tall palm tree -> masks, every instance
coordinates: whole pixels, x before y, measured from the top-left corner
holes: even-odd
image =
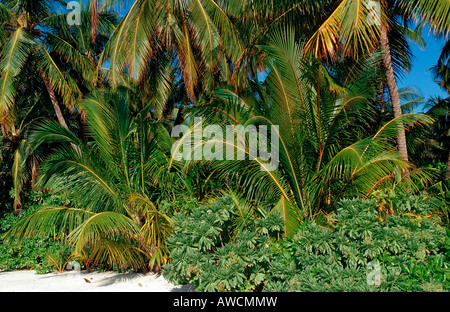
[[[12,107],[17,94],[17,85],[22,78],[20,74],[27,64],[36,68],[36,73],[42,80],[46,87],[55,111],[56,116],[61,125],[68,127],[64,119],[55,94],[55,89],[64,94],[68,107],[73,107],[75,94],[80,93],[77,86],[73,82],[68,74],[58,68],[57,63],[52,57],[43,40],[42,31],[37,27],[43,19],[50,17],[52,8],[49,1],[5,1],[4,7],[9,9],[10,19],[4,21],[8,30],[8,36],[5,44],[2,48],[1,55],[2,59],[0,71],[2,72],[0,94],[0,105],[3,117]]]
[[[4,119],[8,118],[8,114],[14,109],[14,103],[18,96],[24,81],[31,79],[36,79],[44,85],[58,121],[63,127],[68,128],[66,121],[59,102],[61,100],[64,107],[73,111],[81,99],[86,87],[95,83],[96,71],[95,49],[100,50],[90,45],[86,44],[82,28],[91,23],[83,23],[81,27],[70,27],[67,23],[67,13],[59,14],[64,4],[62,1],[40,0],[36,1],[26,0],[3,0],[0,5],[2,14],[2,36],[3,44],[0,53],[0,117]],[[117,18],[112,14],[103,14],[101,21],[101,30],[102,34],[111,30]],[[85,20],[89,16],[84,11],[83,17]]]
[[[97,39],[95,43],[89,41],[90,19],[90,11],[81,12],[83,22],[80,26],[72,27],[67,23],[67,10],[60,14],[62,1],[8,1],[0,2],[1,39],[4,43],[0,52],[0,117],[2,121],[2,132],[17,142],[13,151],[14,157],[12,171],[15,195],[14,207],[16,211],[21,207],[20,194],[23,185],[30,177],[33,182],[37,165],[37,158],[33,154],[26,136],[25,126],[29,123],[21,118],[21,110],[27,110],[31,107],[35,112],[44,113],[40,116],[31,111],[29,116],[41,117],[54,115],[62,126],[68,129],[69,127],[59,101],[72,112],[77,108],[83,94],[88,93],[95,83],[96,67],[98,57],[118,20],[118,16],[111,12],[99,12]],[[54,112],[45,112],[46,103],[50,103]],[[27,170],[29,160],[33,161],[33,171]]]
[[[437,35],[448,34],[450,27],[450,21],[447,16],[450,7],[450,3],[446,1],[428,0],[415,1],[393,0],[380,0],[375,12],[373,7],[368,6],[368,1],[361,1],[341,0],[336,2],[336,6],[325,22],[321,24],[315,34],[311,37],[306,46],[306,50],[313,53],[318,57],[333,59],[339,51],[344,55],[357,56],[363,53],[371,53],[379,46],[383,54],[383,63],[386,73],[386,79],[396,119],[402,114],[399,94],[394,72],[391,44],[389,40],[390,22],[389,16],[394,8],[396,13],[402,13],[402,17],[407,20],[414,18],[430,25]],[[408,161],[408,152],[406,142],[406,137],[403,125],[398,124],[398,147],[404,161]]]

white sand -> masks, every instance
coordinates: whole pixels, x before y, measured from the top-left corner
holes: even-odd
[[[36,271],[12,271],[8,272],[0,272],[0,292],[169,292],[176,291],[181,292],[192,291],[192,288],[188,286],[176,286],[168,282],[162,275],[129,273],[120,274],[111,272],[100,273],[96,272],[86,273],[85,271],[79,272],[74,271],[61,273],[53,273],[42,275],[36,274]]]

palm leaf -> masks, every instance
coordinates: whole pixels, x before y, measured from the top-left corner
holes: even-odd
[[[63,38],[49,32],[45,32],[46,40],[51,47],[51,50],[57,53],[65,59],[76,71],[82,75],[82,76],[87,82],[94,83],[95,75],[95,66],[87,56],[75,46]]]
[[[35,43],[32,36],[23,28],[18,28],[10,37],[6,44],[1,48],[0,55],[0,70],[1,74],[0,81],[0,114],[2,115],[9,110],[14,103],[16,92],[15,78],[23,67],[30,53],[32,47]]]
[[[449,1],[432,0],[428,0],[408,1],[401,0],[400,2],[406,9],[410,10],[414,14],[417,19],[429,24],[431,29],[436,35],[445,36],[447,37],[450,31],[450,5]]]
[[[81,209],[53,206],[44,206],[36,212],[22,219],[4,235],[4,239],[10,240],[17,239],[20,241],[24,238],[36,236],[49,237],[63,235],[67,235],[82,224],[86,220],[94,214],[91,212]]]
[[[56,193],[69,193],[73,198],[79,202],[79,205],[91,211],[99,211],[110,210],[123,212],[125,207],[121,203],[117,195],[117,191],[114,185],[113,180],[109,173],[100,168],[104,168],[104,164],[83,148],[81,154],[75,151],[69,146],[61,148],[43,164],[41,169],[44,173],[38,179],[37,186],[51,188]]]
[[[191,8],[192,17],[189,22],[195,30],[197,34],[197,43],[202,49],[206,63],[209,68],[213,67],[217,61],[218,48],[221,45],[219,32],[216,26],[211,19],[208,13],[201,0],[193,0],[192,3],[192,10]]]
[[[39,50],[38,61],[38,70],[44,75],[48,78],[51,88],[62,97],[63,101],[67,108],[72,109],[79,103],[82,97],[82,93],[78,86],[76,82],[70,75],[66,70],[57,65],[57,61],[52,57],[47,49],[46,49],[42,43]]]
[[[242,44],[240,39],[239,34],[223,9],[218,5],[216,1],[210,0],[201,1],[208,13],[215,26],[216,26],[220,34],[221,42],[224,48],[225,52],[231,57],[233,62],[237,61],[237,58],[242,54],[243,50]]]
[[[378,39],[380,34],[380,25],[371,23],[371,17],[373,13],[367,1],[360,0],[356,1],[352,0],[340,0],[334,10],[321,25],[305,45],[305,52],[313,54],[318,58],[325,58],[332,60],[339,52],[341,48],[344,55],[349,56],[360,56],[361,51],[373,51],[377,46]],[[379,12],[376,12],[380,21],[384,21],[383,14],[383,9]]]
[[[115,268],[130,269],[130,268],[137,269],[141,268],[146,258],[145,252],[132,244],[126,241],[115,240],[104,237],[102,237],[97,242],[92,249],[90,255],[94,260],[94,262],[103,263],[107,264]]]
[[[43,120],[33,126],[32,130],[28,138],[30,146],[31,144],[35,151],[40,145],[48,143],[69,143],[73,144],[77,146],[82,146],[82,143],[78,137],[74,133],[57,122],[48,120]]]
[[[130,240],[134,238],[139,232],[139,228],[136,223],[124,215],[116,212],[107,211],[92,215],[69,234],[68,239],[75,247],[75,253],[81,253],[85,246],[94,245],[103,238],[111,238],[115,237]]]
[[[133,79],[139,79],[140,75],[152,53],[152,48],[149,40],[153,31],[153,24],[154,4],[152,0],[139,0],[134,2],[129,11],[125,17],[113,33],[100,58],[99,66],[101,66],[109,59],[110,79],[114,87],[118,85],[120,73],[128,66],[128,71]]]
[[[283,196],[274,207],[273,211],[279,212],[283,217],[285,223],[284,228],[284,237],[290,237],[296,233],[298,229],[300,222],[304,217],[299,214],[297,206],[294,203],[294,201],[290,200]]]
[[[186,90],[187,94],[191,100],[194,100],[195,96],[194,88],[197,84],[199,77],[198,69],[198,65],[194,55],[193,47],[191,42],[187,25],[183,25],[183,28],[181,32],[175,32],[175,37],[177,41],[178,47],[177,51],[180,62],[181,71],[183,76]]]

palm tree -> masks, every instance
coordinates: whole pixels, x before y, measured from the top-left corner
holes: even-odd
[[[446,43],[442,49],[441,53],[438,60],[437,64],[431,68],[432,73],[434,74],[434,78],[441,88],[450,93],[450,40],[446,42]]]
[[[179,183],[179,170],[169,172],[165,169],[170,157],[171,137],[161,123],[151,122],[148,118],[149,107],[134,118],[129,111],[130,96],[121,88],[113,94],[100,91],[84,100],[81,104],[86,111],[87,124],[90,136],[89,142],[84,142],[63,126],[51,121],[40,122],[29,137],[34,149],[42,144],[50,143],[60,145],[44,162],[37,183],[38,187],[51,189],[56,194],[65,194],[77,204],[72,207],[59,207],[53,206],[43,207],[37,212],[24,219],[6,234],[6,238],[21,238],[36,235],[45,236],[61,236],[73,245],[75,255],[81,257],[87,253],[90,258],[122,268],[141,268],[144,262],[150,269],[159,270],[167,260],[165,242],[171,230],[170,211],[162,211],[163,200],[174,200]],[[79,151],[72,149],[71,145],[76,145]]]
[[[58,14],[62,1],[3,1],[0,5],[1,39],[4,44],[0,52],[0,69],[2,74],[0,80],[0,117],[2,121],[2,133],[12,141],[14,158],[12,172],[15,193],[14,206],[16,212],[21,206],[20,192],[23,186],[31,176],[32,185],[39,162],[30,147],[25,130],[30,123],[21,118],[21,110],[27,111],[30,116],[41,117],[55,115],[59,123],[65,128],[69,127],[59,103],[61,99],[64,106],[74,113],[82,96],[90,90],[95,83],[95,71],[98,57],[117,21],[117,15],[111,12],[100,12],[99,17],[97,39],[95,43],[90,42],[88,35],[90,11],[82,11],[83,24],[78,27],[70,27],[67,22],[67,13]],[[48,103],[52,103],[53,113],[44,111]],[[27,168],[31,160],[31,171]]]
[[[66,21],[67,13],[57,14],[63,2],[46,0],[33,1],[29,0],[5,0],[0,4],[2,19],[2,38],[3,44],[0,53],[0,115],[1,119],[7,119],[9,114],[14,108],[14,104],[18,96],[24,81],[34,78],[44,85],[58,121],[63,127],[68,128],[68,126],[58,100],[61,99],[65,107],[73,111],[81,99],[86,87],[95,83],[96,74],[96,67],[95,50],[102,50],[101,45],[95,46],[86,43],[83,27],[75,28],[70,28]],[[102,36],[113,28],[117,17],[112,14],[101,15],[100,30]],[[82,18],[86,19],[91,14],[84,11]],[[24,94],[31,90],[23,90]],[[83,23],[84,27],[90,23]]]
[[[450,99],[448,98],[444,99],[439,97],[430,98],[425,105],[426,113],[435,119],[435,121],[425,139],[428,144],[427,145],[433,148],[433,156],[446,163],[446,178],[450,178],[450,137],[449,133],[450,127]]]
[[[171,61],[179,70],[178,74],[183,78],[186,93],[191,101],[195,102],[199,96],[199,90],[211,90],[215,88],[215,80],[220,68],[225,68],[241,53],[241,48],[238,34],[226,14],[216,2],[212,0],[167,1],[147,0],[136,0],[129,11],[113,34],[101,58],[100,65],[107,61],[109,66],[109,77],[113,86],[117,86],[122,79],[124,73],[134,81],[138,83],[145,81],[146,74],[153,63],[158,62],[159,52],[164,51],[171,56]]]
[[[211,63],[206,62],[208,70],[199,75],[199,62],[204,63],[205,59],[197,61],[195,56],[190,54],[200,46],[200,54],[211,60],[212,52],[216,46],[212,41],[222,39],[224,51],[230,58],[233,69],[233,76],[227,80],[236,87],[244,88],[248,86],[239,82],[254,68],[255,56],[255,45],[264,39],[270,29],[280,23],[287,24],[296,29],[301,28],[297,35],[302,38],[308,38],[305,47],[306,53],[313,53],[317,58],[332,61],[339,55],[357,57],[374,51],[379,48],[383,53],[382,63],[386,74],[386,82],[391,98],[395,119],[402,114],[399,94],[394,70],[409,64],[408,51],[400,51],[406,41],[401,39],[405,35],[421,43],[418,34],[408,28],[408,23],[415,19],[427,22],[438,35],[448,32],[449,27],[445,14],[449,4],[426,0],[413,2],[400,0],[381,0],[379,8],[370,6],[368,1],[338,0],[340,1],[309,1],[305,2],[293,1],[229,1],[198,1],[186,2],[184,7],[170,2],[163,9],[158,1],[136,1],[129,13],[116,33],[116,38],[112,40],[111,48],[106,53],[104,57],[111,56],[112,64],[112,80],[117,81],[118,75],[113,72],[120,72],[127,66],[131,76],[137,79],[143,67],[151,58],[152,52],[163,43],[175,43],[186,88],[191,100],[195,98],[193,88],[199,78],[206,77],[205,83],[211,85]],[[195,40],[183,35],[184,25],[175,27],[179,21],[188,23],[190,15],[197,11],[205,12],[204,8],[214,16],[212,25],[206,15],[202,15],[203,28],[208,30],[209,37],[200,33],[195,24],[190,26],[197,38],[208,38],[207,42],[191,45]],[[404,161],[409,160],[404,125],[398,124],[398,147]],[[303,27],[293,18],[294,14],[310,19],[316,27],[309,25]],[[145,40],[152,32],[151,38],[163,38],[157,35],[164,28],[164,40],[157,40],[153,44]],[[216,64],[225,72],[229,71],[230,66],[219,66],[228,62],[218,57]],[[163,16],[152,24],[144,17],[153,14]],[[238,29],[242,39],[236,38],[236,29]],[[174,36],[185,40],[172,40]],[[399,30],[404,34],[398,37]],[[118,46],[123,43],[124,49]],[[128,54],[124,51],[135,51]],[[257,76],[253,70],[253,77]],[[400,20],[406,24],[401,25]]]
[[[371,73],[372,69],[380,59],[380,55],[361,61],[347,76],[345,87],[336,84],[328,71],[317,59],[303,54],[301,46],[294,40],[295,32],[283,29],[273,32],[270,42],[259,47],[267,56],[268,75],[263,84],[253,83],[251,89],[238,93],[226,87],[216,91],[217,100],[210,103],[203,103],[192,111],[192,116],[203,116],[213,123],[237,125],[278,125],[280,142],[280,165],[278,170],[266,172],[259,168],[265,163],[260,159],[253,161],[225,161],[211,164],[225,176],[236,177],[238,186],[248,197],[268,201],[275,200],[274,209],[281,212],[285,221],[285,236],[293,235],[299,221],[312,218],[321,211],[333,206],[341,196],[356,194],[365,197],[389,180],[396,179],[396,173],[411,167],[408,163],[402,160],[392,143],[396,136],[398,120],[412,125],[432,122],[430,117],[416,114],[405,114],[379,127],[374,135],[367,136],[361,118],[369,120],[373,115],[368,102],[373,96],[370,86],[376,82]],[[414,170],[418,177],[425,177],[420,170]],[[399,184],[403,184],[410,176],[401,179]],[[198,163],[187,162],[188,166]]]
[[[389,40],[389,32],[391,28],[391,13],[400,14],[406,22],[414,18],[430,25],[437,35],[448,34],[450,27],[450,22],[447,15],[450,4],[446,1],[428,0],[414,1],[392,0],[380,0],[379,11],[373,11],[366,1],[337,0],[336,6],[327,19],[318,29],[308,42],[305,49],[318,57],[332,59],[338,52],[355,57],[365,53],[372,53],[379,46],[383,54],[383,65],[386,72],[386,80],[392,102],[395,118],[399,117],[402,113],[400,99],[394,72],[391,44]],[[404,125],[398,124],[398,147],[404,161],[408,161],[408,153]]]
[[[437,123],[435,129],[435,134],[440,138],[439,142],[444,145],[444,149],[449,150],[449,153],[447,161],[447,170],[446,177],[450,179],[450,148],[448,145],[448,134],[449,128],[448,124],[449,112],[449,103],[448,99],[435,98],[437,99],[431,99],[428,103],[429,113],[437,119]],[[450,94],[450,41],[447,41],[443,48],[437,63],[431,70],[434,73],[435,79],[440,86]]]

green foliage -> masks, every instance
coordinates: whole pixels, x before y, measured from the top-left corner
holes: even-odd
[[[0,216],[6,211],[8,211],[12,206],[12,201],[10,197],[9,192],[12,186],[12,180],[11,176],[10,171],[12,160],[12,156],[8,149],[5,138],[0,135]]]
[[[169,240],[170,256],[172,261],[164,267],[163,274],[171,281],[178,283],[191,283],[195,285],[197,291],[251,291],[260,290],[269,274],[269,264],[272,259],[272,252],[270,247],[273,239],[283,230],[283,222],[281,216],[276,213],[270,213],[264,218],[253,221],[255,222],[235,235],[233,218],[239,213],[235,209],[235,205],[230,197],[225,196],[209,204],[203,205],[188,213],[180,213],[174,217],[174,234]]]
[[[35,270],[40,274],[51,272],[53,268],[47,264],[47,253],[58,250],[60,243],[49,240],[39,239],[25,239],[19,247],[12,245],[0,244],[0,270],[11,270],[30,269]]]
[[[261,202],[268,199],[277,200],[275,207],[284,215],[285,225],[284,236],[291,236],[300,222],[311,218],[321,209],[332,208],[339,199],[345,196],[368,196],[371,192],[388,184],[395,183],[397,188],[405,192],[409,188],[415,191],[419,185],[430,179],[427,173],[419,169],[407,176],[401,173],[412,170],[411,165],[401,160],[396,149],[399,121],[413,126],[422,126],[432,122],[432,118],[422,114],[405,114],[394,120],[377,124],[373,132],[367,131],[367,125],[375,122],[375,113],[369,104],[379,83],[373,73],[373,66],[380,61],[381,55],[377,54],[364,58],[352,65],[356,70],[350,74],[347,69],[343,84],[338,83],[339,74],[328,69],[323,63],[309,55],[305,55],[301,44],[295,40],[295,32],[290,28],[274,28],[264,45],[258,45],[259,50],[267,59],[267,76],[262,84],[256,82],[249,88],[237,92],[227,85],[217,90],[212,101],[203,101],[187,112],[191,120],[198,116],[205,117],[205,123],[225,125],[229,124],[278,126],[277,134],[279,141],[277,170],[265,172],[259,169],[265,163],[260,159],[244,161],[233,161],[226,159],[211,163],[216,175],[228,178],[232,175],[236,184],[244,186],[241,191],[245,197]],[[226,146],[234,149],[238,146],[224,139]],[[191,166],[187,160],[188,170],[197,165],[197,160]]]
[[[339,201],[335,222],[326,228],[313,223],[306,223],[295,237],[276,244],[277,255],[274,267],[280,266],[280,259],[288,259],[289,263],[296,268],[296,275],[287,275],[283,272],[274,274],[274,278],[264,289],[270,291],[279,290],[282,285],[290,285],[283,290],[290,291],[425,291],[450,290],[450,284],[447,279],[450,273],[448,266],[448,237],[444,228],[439,225],[440,221],[438,215],[429,216],[432,205],[427,200],[411,197],[394,207],[398,214],[384,218],[378,212],[376,203],[372,201],[363,201],[359,199]],[[368,285],[367,276],[370,271],[367,266],[371,261],[375,261],[381,265],[381,286]]]
[[[420,33],[408,28],[412,17],[430,25],[437,35],[449,32],[448,3],[437,6],[438,0],[387,1],[381,16],[391,27],[368,26],[370,10],[362,1],[343,0],[337,1],[224,1],[220,0],[170,1],[134,1],[122,20],[108,7],[113,1],[87,1],[83,9],[81,26],[70,27],[55,1],[0,0],[0,216],[0,235],[11,239],[11,244],[0,243],[0,269],[34,268],[43,272],[52,269],[62,270],[74,253],[88,270],[91,265],[124,270],[131,269],[158,270],[172,257],[165,271],[172,281],[194,283],[200,291],[290,290],[294,291],[349,290],[392,290],[435,291],[448,289],[449,240],[440,224],[448,221],[449,194],[446,164],[449,149],[448,100],[437,101],[426,115],[406,113],[423,100],[404,93],[403,115],[391,121],[391,107],[399,106],[390,87],[391,101],[384,100],[386,58],[384,53],[372,53],[379,44],[380,33],[387,29],[395,74],[410,67],[409,39],[421,44]],[[215,125],[279,126],[280,162],[277,171],[260,171],[262,158],[250,161],[196,162],[173,161],[171,130],[174,124],[187,123],[200,116]],[[410,164],[398,153],[399,124],[405,124],[414,153]],[[370,260],[382,264],[383,280],[380,287],[366,285],[367,267]],[[426,165],[432,161],[441,177],[414,165]],[[198,202],[224,193],[228,195],[197,208]],[[404,192],[438,195],[433,199],[398,194]],[[340,199],[354,196],[373,198],[373,202]],[[28,189],[50,189],[55,196],[42,192],[27,194]],[[337,213],[325,216],[322,211],[334,211],[337,204]],[[424,125],[429,125],[436,120],[424,137]],[[69,193],[71,201],[59,196]],[[14,208],[20,215],[6,213]],[[442,54],[448,59],[448,48]]]
[[[51,238],[46,239],[35,237],[31,237],[22,240],[19,245],[17,241],[12,241],[8,243],[0,241],[0,270],[6,270],[29,269],[35,270],[39,273],[46,273],[51,271],[56,267],[49,260],[49,255],[53,255],[56,260],[55,255],[60,254],[64,246],[60,241]],[[44,202],[58,204],[68,203],[71,201],[55,196],[51,195],[45,192],[37,192],[31,191],[24,204],[27,209],[23,210],[19,216],[15,213],[7,213],[0,221],[0,237],[15,225],[21,220],[37,211]]]
[[[353,199],[342,200],[338,203],[337,214],[328,216],[327,226],[322,226],[314,222],[304,222],[294,237],[278,241],[272,239],[266,234],[273,234],[282,230],[278,221],[271,227],[265,227],[277,216],[271,215],[255,222],[255,229],[242,231],[235,237],[226,236],[231,213],[226,199],[209,206],[203,206],[188,214],[181,214],[176,217],[175,233],[170,241],[172,263],[164,267],[165,276],[174,282],[195,284],[197,291],[307,291],[311,292],[324,291],[450,291],[448,259],[450,255],[450,236],[440,224],[440,214],[429,215],[434,208],[431,201],[409,196],[395,206],[396,215],[387,216],[379,211],[376,202]],[[381,285],[368,285],[368,276],[371,271],[368,266],[373,260],[381,266]]]
[[[59,247],[50,251],[46,253],[47,266],[51,268],[54,268],[58,270],[58,272],[62,273],[66,269],[66,265],[71,261],[72,257],[72,251],[69,245],[61,244]]]

